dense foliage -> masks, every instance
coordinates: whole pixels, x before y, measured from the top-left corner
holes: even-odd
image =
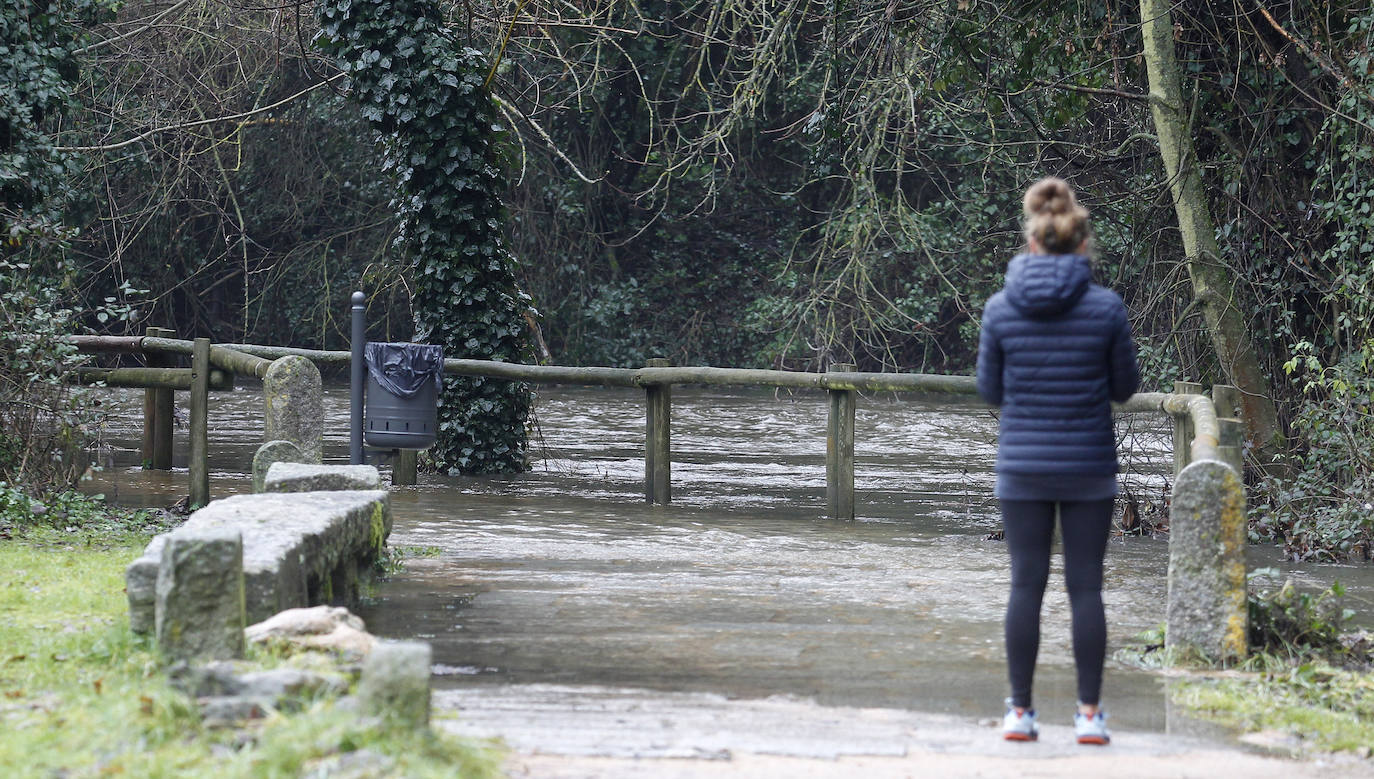
[[[396,245],[409,260],[416,341],[441,345],[447,357],[523,362],[528,356],[525,319],[529,299],[516,288],[513,258],[505,248],[502,231],[501,178],[496,167],[496,124],[481,53],[461,46],[444,31],[438,5],[430,0],[326,0],[320,5],[321,45],[349,76],[352,94],[363,115],[381,134],[386,169],[398,184],[392,203],[401,223]],[[441,470],[468,473],[523,471],[526,464],[525,424],[531,398],[529,385],[480,377],[446,377],[439,412],[438,440],[428,454]]]
[[[73,108],[80,73],[78,55],[89,27],[109,14],[110,0],[15,0],[0,13],[0,197],[0,514],[28,514],[27,495],[41,495],[70,485],[87,466],[86,448],[99,418],[90,396],[67,383],[65,376],[84,360],[75,348],[59,340],[77,326],[82,312],[66,285],[69,269],[61,257],[72,231],[60,221],[63,213],[77,198],[75,179],[80,167],[72,153],[57,148],[52,135]],[[91,317],[108,322],[114,312],[106,301],[91,306]]]

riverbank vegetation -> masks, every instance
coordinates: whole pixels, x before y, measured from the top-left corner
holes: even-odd
[[[34,527],[11,531],[16,537],[0,544],[0,728],[0,774],[9,777],[124,775],[130,776],[233,777],[300,776],[317,769],[324,772],[383,765],[388,775],[483,778],[499,776],[499,755],[492,749],[427,729],[392,728],[335,709],[333,699],[304,701],[298,711],[275,711],[243,728],[208,727],[193,700],[172,685],[150,641],[130,633],[123,589],[124,568],[146,545],[145,519],[116,514],[104,517],[103,524],[58,529]],[[288,661],[261,651],[249,661],[267,668]]]
[[[1168,696],[1192,716],[1213,720],[1248,736],[1259,746],[1290,752],[1350,752],[1368,759],[1374,736],[1374,632],[1352,628],[1353,611],[1346,607],[1343,587],[1338,583],[1316,594],[1296,588],[1290,579],[1280,583],[1277,569],[1259,569],[1251,573],[1248,606],[1250,656],[1237,667],[1219,672],[1186,670],[1190,663],[1169,657],[1163,643],[1163,627],[1141,635],[1115,655],[1121,661],[1150,668],[1170,667],[1173,675],[1168,684]]]
[[[505,234],[534,340],[555,363],[637,366],[652,355],[680,363],[817,369],[847,361],[864,370],[966,372],[972,368],[979,312],[1018,243],[1019,196],[1028,182],[1047,173],[1070,178],[1093,213],[1100,278],[1126,298],[1151,390],[1182,380],[1266,386],[1281,435],[1250,442],[1254,540],[1281,545],[1294,560],[1367,560],[1374,551],[1374,464],[1368,454],[1374,369],[1374,326],[1368,257],[1374,250],[1374,13],[1366,2],[1169,3],[1172,70],[1180,90],[1161,119],[1147,93],[1167,87],[1145,34],[1162,14],[1135,2],[1011,3],[988,0],[820,3],[809,0],[462,4],[434,4],[442,36],[464,51],[471,77],[491,92],[504,150]],[[366,47],[352,65],[318,48],[315,4],[274,7],[215,0],[23,1],[0,11],[0,24],[27,80],[2,98],[3,260],[32,271],[79,328],[133,333],[150,323],[216,339],[340,347],[348,290],[367,289],[374,337],[403,341],[415,333],[411,299],[426,271],[396,253],[416,236],[400,235],[396,168],[376,142],[378,117],[354,107],[355,64],[378,68],[385,88],[393,59]],[[1211,228],[1180,231],[1168,167],[1178,136],[1160,129],[1181,121],[1197,186],[1189,213],[1206,212]],[[1249,340],[1240,351],[1216,322],[1229,316]],[[452,168],[456,188],[476,183]]]

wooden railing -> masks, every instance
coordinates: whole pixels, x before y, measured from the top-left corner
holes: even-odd
[[[652,360],[640,369],[535,365],[464,359],[445,359],[444,373],[537,383],[639,388],[645,391],[646,427],[644,496],[649,503],[671,503],[671,389],[672,385],[739,386],[826,391],[829,396],[826,458],[828,515],[848,520],[854,516],[854,412],[861,392],[903,392],[976,398],[975,378],[968,376],[858,372],[848,365],[835,365],[825,373],[690,366],[673,368],[664,360]],[[170,392],[190,388],[196,370],[166,367],[172,355],[194,355],[198,342],[169,337],[171,332],[151,327],[144,337],[75,336],[71,340],[85,351],[145,355],[150,368],[86,369],[83,380],[102,380],[113,386],[147,387],[143,460],[151,468],[170,468]],[[1139,393],[1113,408],[1120,412],[1157,412],[1170,414],[1175,421],[1174,442],[1175,474],[1193,460],[1219,458],[1239,469],[1239,422],[1234,418],[1234,404],[1226,412],[1201,393],[1201,385],[1180,384],[1174,393]],[[208,345],[208,389],[232,387],[234,374],[262,377],[273,360],[288,356],[304,357],[319,365],[345,366],[350,362],[351,353],[244,344]],[[195,466],[205,441],[192,435],[194,483],[203,469]],[[192,419],[197,419],[202,396],[192,390]],[[1217,386],[1213,396],[1230,399],[1234,390]],[[408,462],[400,465],[408,473],[414,466]]]

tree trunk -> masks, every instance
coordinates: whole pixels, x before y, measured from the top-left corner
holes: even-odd
[[[1164,165],[1171,187],[1194,294],[1203,307],[1205,321],[1216,355],[1231,384],[1243,391],[1243,412],[1249,439],[1268,458],[1284,444],[1267,378],[1258,363],[1256,348],[1248,335],[1246,318],[1238,304],[1240,294],[1237,284],[1221,261],[1208,201],[1184,108],[1179,67],[1176,60],[1173,24],[1168,0],[1141,0],[1143,48],[1150,89],[1150,101]]]

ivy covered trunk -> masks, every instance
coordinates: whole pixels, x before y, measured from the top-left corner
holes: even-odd
[[[513,257],[503,243],[497,144],[501,131],[484,81],[487,69],[479,51],[461,46],[445,32],[439,4],[433,0],[321,0],[319,43],[352,78],[352,95],[363,115],[380,131],[386,169],[396,178],[397,189],[393,205],[402,222],[396,245],[410,261],[416,341],[441,345],[447,357],[519,362],[527,358],[526,297],[516,287]],[[476,377],[448,378],[440,401],[438,439],[430,454],[440,471],[475,474],[521,471],[527,464],[525,425],[532,396],[527,384]]]

